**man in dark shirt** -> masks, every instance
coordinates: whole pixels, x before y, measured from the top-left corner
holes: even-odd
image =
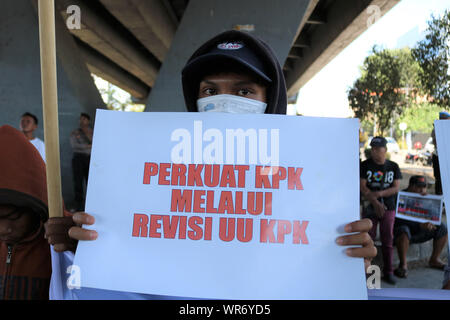
[[[383,137],[374,137],[370,143],[371,149],[371,157],[361,163],[360,170],[360,187],[362,195],[369,201],[370,205],[363,210],[363,218],[370,218],[374,225],[369,233],[373,240],[376,234],[378,223],[380,223],[380,235],[382,246],[384,280],[391,284],[395,284],[392,262],[393,258],[393,230],[395,217],[396,197],[399,190],[400,180],[402,177],[400,169],[397,163],[386,159],[387,146],[387,140]]]
[[[444,270],[445,265],[439,258],[441,253],[447,242],[447,229],[444,223],[438,226],[431,223],[423,223],[396,218],[395,220],[394,229],[395,244],[397,248],[400,262],[398,268],[394,270],[394,274],[398,277],[402,278],[406,278],[408,273],[406,255],[410,243],[422,243],[433,239],[433,250],[429,262],[430,267]],[[425,195],[427,194],[427,187],[426,178],[423,176],[415,175],[410,178],[409,185],[405,191]]]

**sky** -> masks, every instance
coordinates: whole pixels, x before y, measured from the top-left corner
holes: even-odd
[[[130,94],[127,92],[118,87],[114,86],[115,94],[114,92],[113,97],[122,102],[126,101],[130,98]],[[107,81],[100,77],[95,75],[93,75],[94,81],[96,85],[99,90],[108,90],[108,81]],[[105,92],[103,95],[102,93],[102,98],[105,103],[107,103],[108,97],[108,96]]]
[[[291,114],[296,107],[297,113],[307,116],[332,117],[352,117],[352,112],[348,105],[347,94],[348,89],[360,75],[359,67],[375,44],[387,49],[392,49],[407,45],[411,46],[422,39],[427,26],[427,21],[431,20],[431,15],[441,16],[445,9],[450,9],[450,0],[401,0],[398,4],[373,24],[309,81],[299,92],[297,105],[292,107]],[[367,13],[368,18],[373,16],[373,12]]]

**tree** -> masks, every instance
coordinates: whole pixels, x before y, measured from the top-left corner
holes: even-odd
[[[418,90],[418,74],[421,68],[411,55],[411,50],[407,48],[391,50],[383,49],[378,49],[375,45],[369,56],[365,59],[362,67],[360,67],[361,75],[355,82],[352,88],[349,89],[348,94],[349,103],[356,116],[363,121],[371,121],[376,123],[376,134],[383,135],[392,124],[391,119],[398,117],[409,104],[411,100],[416,94]]]
[[[450,74],[449,70],[450,50],[450,11],[446,10],[442,17],[435,18],[433,15],[428,23],[425,39],[419,42],[412,50],[412,55],[422,68],[422,72],[418,73],[424,91],[433,98],[435,103],[442,107],[447,108],[450,102]]]
[[[398,128],[398,125],[403,122],[408,125],[408,131],[418,132],[425,133],[431,133],[433,126],[434,120],[438,119],[438,116],[440,109],[439,105],[428,103],[413,104],[410,108],[406,109],[402,116],[397,119],[396,124],[396,128]],[[398,129],[396,134],[400,134],[400,130]]]
[[[120,111],[124,111],[141,112],[145,109],[145,105],[141,104],[134,103],[132,99],[130,94],[117,87],[103,79],[97,76],[93,75],[95,82],[104,101],[108,109],[113,110]]]
[[[112,110],[121,111],[125,111],[126,106],[131,103],[131,99],[129,98],[128,98],[124,101],[120,101],[120,100],[116,98],[117,90],[111,83],[107,83],[107,89],[100,89],[100,93],[106,98],[105,101],[106,104],[108,109]]]

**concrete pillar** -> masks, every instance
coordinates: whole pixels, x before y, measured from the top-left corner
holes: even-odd
[[[206,41],[221,32],[229,30],[238,25],[254,25],[252,33],[267,42],[273,48],[282,66],[286,59],[292,44],[295,40],[301,22],[310,0],[286,0],[282,1],[264,0],[231,0],[225,1],[213,0],[191,0],[188,5],[165,60],[162,65],[157,79],[149,97],[146,107],[146,111],[186,111],[181,86],[181,71],[187,60],[198,47]]]
[[[19,129],[21,115],[27,111],[36,115],[39,120],[39,127],[35,135],[43,140],[43,126],[39,46],[39,32],[37,10],[32,1],[20,0],[2,0],[0,15],[0,125],[9,124]],[[57,14],[56,19],[56,40],[58,63],[57,68],[61,164],[63,198],[66,204],[72,202],[73,192],[71,166],[72,150],[70,145],[69,136],[72,130],[78,127],[78,120],[81,112],[89,113],[94,120],[96,108],[104,108],[104,104],[91,76],[72,37],[69,33],[62,18]]]

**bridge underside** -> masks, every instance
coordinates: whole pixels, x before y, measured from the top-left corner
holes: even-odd
[[[302,86],[368,27],[368,21],[374,13],[366,10],[373,5],[380,17],[393,7],[399,0],[286,0],[280,1],[264,0],[55,0],[58,68],[58,86],[60,142],[63,188],[64,199],[71,199],[73,194],[72,182],[70,132],[77,127],[80,113],[85,112],[94,116],[95,110],[105,106],[90,74],[96,74],[130,93],[135,100],[147,105],[146,111],[185,111],[181,87],[180,71],[187,59],[200,44],[220,32],[231,29],[248,30],[271,45],[283,67],[290,96],[294,96]],[[37,6],[37,0],[3,0],[0,16],[0,104],[1,124],[9,124],[19,128],[20,116],[27,111],[36,114],[41,121],[36,135],[43,139]],[[67,8],[75,6],[80,9],[80,28],[68,28],[66,23],[75,13]]]
[[[278,2],[261,0],[257,1],[248,0],[242,1],[164,0],[57,0],[59,11],[64,18],[68,17],[67,9],[68,5],[78,5],[81,10],[81,29],[71,29],[71,33],[76,39],[90,71],[131,93],[137,100],[146,101],[164,64],[175,62],[170,58],[176,48],[183,47],[186,54],[179,56],[180,52],[175,53],[181,61],[192,52],[199,39],[207,39],[206,35],[211,35],[227,29],[251,27],[254,33],[270,43],[272,38],[286,38],[283,48],[273,47],[277,51],[284,52],[288,46],[288,56],[280,53],[279,57],[286,77],[289,95],[295,95],[298,90],[350,43],[368,28],[369,22],[384,15],[401,0],[303,0]],[[176,34],[191,35],[188,39]],[[280,40],[272,43],[279,45]],[[198,30],[195,34],[191,30]]]

